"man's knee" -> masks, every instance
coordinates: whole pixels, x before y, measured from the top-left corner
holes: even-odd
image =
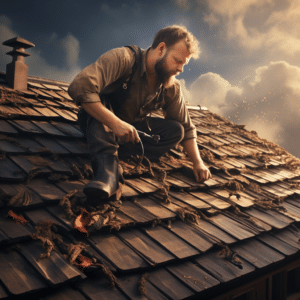
[[[86,137],[90,152],[91,156],[100,153],[113,154],[114,156],[119,147],[116,141],[116,139],[114,133],[105,125],[95,119],[92,118],[87,127],[86,132]]]
[[[172,120],[171,127],[171,134],[173,137],[173,138],[177,140],[177,143],[181,141],[184,137],[184,127],[178,121]]]

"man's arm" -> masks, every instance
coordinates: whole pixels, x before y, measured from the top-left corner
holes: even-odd
[[[135,60],[134,55],[131,50],[125,47],[121,47],[110,50],[99,57],[96,62],[88,66],[77,75],[69,86],[68,93],[78,106],[79,105],[85,102],[89,103],[96,102],[100,102],[99,94],[105,90],[105,88],[120,78],[125,77],[130,75]]]
[[[83,102],[81,107],[89,114],[94,118],[105,125],[109,127],[120,140],[127,142],[139,142],[139,137],[137,132],[135,128],[131,125],[117,117],[113,112],[109,110],[100,102],[95,102],[91,103]]]
[[[193,169],[195,177],[198,182],[202,182],[207,180],[211,178],[211,174],[209,170],[204,164],[202,159],[199,153],[198,147],[196,141],[196,139],[192,138],[194,139],[188,139],[184,141],[181,143],[184,149],[184,150],[188,155],[190,159],[193,163]]]
[[[202,182],[211,178],[211,174],[207,167],[204,164],[200,156],[196,140],[197,133],[195,127],[192,122],[190,117],[181,92],[179,82],[175,82],[173,89],[168,89],[166,96],[165,94],[166,105],[164,108],[166,113],[165,117],[168,119],[177,120],[183,125],[185,133],[184,139],[182,140],[181,144],[184,148],[184,150],[188,155],[190,159],[193,163],[193,168],[196,180]]]

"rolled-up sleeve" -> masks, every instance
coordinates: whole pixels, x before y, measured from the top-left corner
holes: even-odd
[[[128,47],[121,47],[110,50],[98,58],[96,62],[88,66],[78,74],[70,85],[68,91],[69,95],[75,102],[78,105],[83,102],[99,102],[100,98],[99,94],[109,85],[116,81],[117,79],[130,74],[134,61],[134,54]]]
[[[192,122],[181,91],[180,87],[180,83],[176,81],[173,87],[166,91],[165,100],[165,107],[163,108],[165,112],[165,118],[175,120],[181,123],[184,128],[185,135],[182,142],[189,139],[193,139],[197,137],[196,128]]]

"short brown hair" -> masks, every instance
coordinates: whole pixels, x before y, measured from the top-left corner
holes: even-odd
[[[169,27],[164,28],[157,32],[155,36],[152,44],[152,48],[154,49],[162,42],[166,43],[167,48],[171,47],[178,42],[182,40],[185,40],[186,45],[189,52],[195,60],[196,59],[198,58],[200,53],[199,44],[198,40],[197,40],[193,34],[189,32],[185,26],[174,25]]]

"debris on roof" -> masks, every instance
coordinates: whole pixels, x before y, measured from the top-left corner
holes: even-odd
[[[120,201],[114,199],[105,205],[96,200],[88,202],[82,191],[84,186],[93,176],[88,149],[83,135],[76,122],[78,109],[67,95],[67,83],[29,77],[28,91],[15,91],[0,81],[0,169],[0,299],[28,295],[34,299],[97,299],[147,299],[182,299],[194,296],[199,297],[234,280],[248,276],[298,253],[299,249],[300,193],[300,161],[277,145],[259,137],[256,133],[200,107],[189,107],[189,111],[198,133],[197,141],[202,158],[210,168],[213,178],[198,184],[193,176],[192,165],[180,146],[171,150],[154,164],[145,158],[141,163],[138,157],[121,161],[126,184]],[[162,117],[162,111],[156,111],[153,115]]]

